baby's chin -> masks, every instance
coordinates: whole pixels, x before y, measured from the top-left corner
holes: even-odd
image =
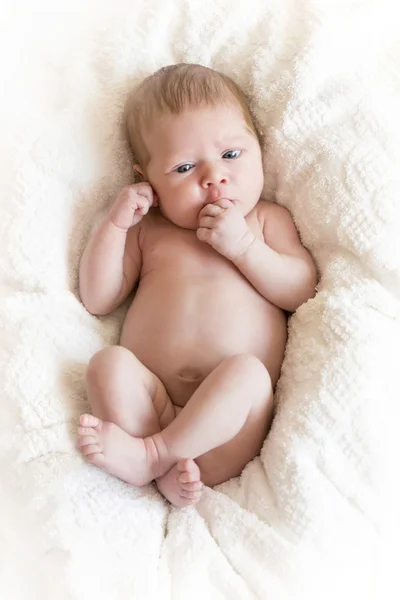
[[[183,219],[181,218],[174,218],[173,216],[169,215],[163,210],[161,206],[159,206],[162,216],[168,221],[173,224],[182,229],[188,230],[197,231],[198,227],[198,222],[199,220],[198,215],[194,214],[193,217]]]
[[[178,227],[185,230],[190,231],[197,231],[198,227],[198,223],[197,221],[191,222],[174,222],[173,220],[169,219],[168,218],[169,221]]]

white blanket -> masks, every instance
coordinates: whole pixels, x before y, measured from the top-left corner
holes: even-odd
[[[396,8],[386,1],[250,0],[125,0],[16,3],[10,0],[1,4],[1,134],[0,267],[1,271],[0,336],[1,415],[0,420],[0,597],[5,600],[67,599],[174,600],[193,598],[243,600],[396,598],[390,577],[400,536],[398,468],[399,457],[400,255],[400,50]],[[84,370],[94,351],[117,341],[126,306],[101,319],[89,315],[78,300],[78,261],[92,224],[132,175],[129,151],[120,127],[124,101],[133,84],[162,65],[183,61],[204,63],[231,75],[248,92],[265,136],[266,197],[290,208],[304,243],[315,257],[321,277],[316,297],[301,307],[290,320],[287,350],[277,393],[278,412],[261,454],[238,478],[205,493],[196,508],[172,510],[152,486],[137,490],[83,462],[75,447],[77,418],[87,407],[84,389]]]

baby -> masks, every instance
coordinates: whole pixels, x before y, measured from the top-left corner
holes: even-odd
[[[92,357],[87,370],[87,390],[93,415],[82,414],[78,431],[79,448],[88,461],[129,483],[140,487],[154,480],[159,490],[176,507],[198,502],[203,484],[213,486],[240,474],[246,464],[259,453],[272,421],[274,387],[279,376],[287,335],[285,311],[292,312],[315,294],[316,268],[307,250],[302,246],[288,210],[260,199],[263,187],[263,166],[259,137],[244,96],[231,78],[200,65],[182,64],[164,67],[148,78],[135,91],[127,108],[127,128],[141,181],[122,190],[98,228],[92,233],[80,264],[80,296],[87,310],[96,315],[109,314],[138,286],[122,329],[120,345],[103,349]]]

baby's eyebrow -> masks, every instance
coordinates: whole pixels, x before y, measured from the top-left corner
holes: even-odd
[[[165,166],[169,169],[171,169],[175,167],[186,163],[190,163],[195,161],[194,157],[189,158],[189,153],[181,153],[183,154],[178,154],[170,157],[166,157],[164,163]]]
[[[227,149],[231,148],[244,142],[246,138],[245,136],[236,136],[233,138],[222,138],[214,143],[215,147],[220,149],[221,151]],[[181,152],[177,152],[168,156],[165,160],[170,164],[176,164],[178,165],[184,161],[189,162],[195,159],[193,158],[188,158],[191,153],[189,149]]]
[[[184,149],[180,152],[178,151],[170,154],[164,157],[164,165],[168,170],[185,163],[195,162],[196,158],[192,151],[189,149]],[[221,152],[229,149],[233,149],[237,146],[242,145],[247,139],[246,135],[239,134],[233,137],[227,136],[216,140],[214,146],[220,150]]]
[[[231,137],[221,138],[218,143],[219,146],[231,146],[240,143],[244,142],[246,138],[246,136],[242,135],[238,135],[234,137]]]

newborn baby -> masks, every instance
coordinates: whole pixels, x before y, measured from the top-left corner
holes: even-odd
[[[141,181],[122,190],[98,228],[92,233],[80,263],[80,294],[85,307],[93,314],[104,315],[114,310],[138,286],[122,330],[120,345],[100,350],[90,361],[87,373],[87,392],[93,414],[80,416],[78,447],[88,461],[131,484],[142,486],[154,480],[160,492],[174,505],[183,506],[198,502],[203,484],[213,486],[240,474],[246,464],[259,453],[272,421],[274,387],[279,376],[287,335],[285,311],[294,311],[314,294],[317,273],[312,258],[302,245],[288,210],[260,199],[263,187],[263,166],[259,137],[243,94],[229,77],[199,65],[181,64],[162,68],[143,82],[133,94],[127,109],[127,127]]]

